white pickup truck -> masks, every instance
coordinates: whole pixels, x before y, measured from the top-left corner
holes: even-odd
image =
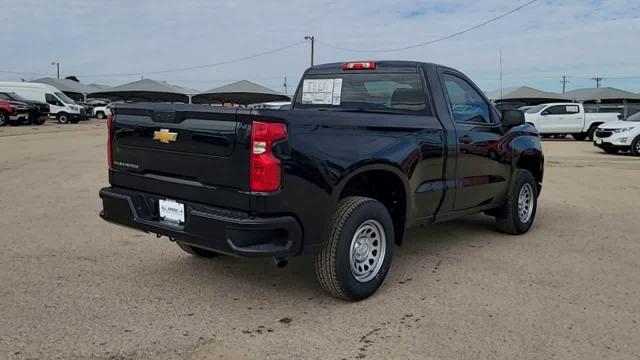
[[[587,138],[593,139],[594,133],[598,126],[606,123],[618,121],[618,115],[615,113],[586,113],[582,104],[578,103],[551,103],[538,105],[525,111],[525,116],[526,122],[534,125],[542,136],[546,136],[566,134],[570,134],[577,140],[581,141]]]

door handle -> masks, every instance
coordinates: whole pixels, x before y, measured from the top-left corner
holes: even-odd
[[[465,144],[469,144],[473,142],[473,139],[469,136],[466,135],[459,138],[459,142]]]

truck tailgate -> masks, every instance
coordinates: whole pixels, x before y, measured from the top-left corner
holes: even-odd
[[[113,108],[114,116],[112,126],[112,167],[111,180],[113,185],[149,191],[151,187],[157,193],[175,198],[207,203],[214,202],[218,205],[243,208],[249,207],[249,197],[246,198],[246,207],[241,199],[246,197],[237,194],[235,201],[226,202],[222,192],[232,193],[243,193],[247,191],[249,184],[249,153],[246,143],[249,116],[245,122],[241,121],[244,116],[238,114],[236,109],[227,109],[207,106],[143,103],[135,104],[119,104]],[[163,183],[167,186],[157,186]]]

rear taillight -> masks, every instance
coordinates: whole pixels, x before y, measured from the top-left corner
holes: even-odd
[[[273,155],[272,148],[274,143],[287,138],[287,130],[286,125],[279,123],[268,123],[255,121],[252,123],[251,138],[250,171],[250,191],[257,192],[273,192],[278,190],[281,185],[281,161]]]
[[[342,68],[344,69],[342,70],[363,70],[368,69],[373,70],[377,67],[375,62],[368,61],[370,62],[352,62],[344,63]]]
[[[107,159],[108,165],[111,169],[113,161],[112,156],[112,151],[113,129],[113,116],[112,114],[107,117],[107,130],[108,134],[107,139]]]

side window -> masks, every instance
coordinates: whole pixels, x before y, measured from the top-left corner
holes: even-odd
[[[45,94],[45,99],[48,104],[59,106],[59,102],[56,97],[55,97],[51,94],[47,94],[49,93]]]
[[[579,106],[577,105],[567,105],[566,108],[566,112],[569,114],[576,114],[580,113]]]
[[[444,74],[443,79],[446,91],[448,95],[451,111],[456,122],[475,122],[490,123],[491,121],[489,105],[475,89],[466,81],[456,76],[449,74]]]
[[[562,115],[567,114],[567,106],[563,105],[557,105],[555,106],[551,106],[544,111],[545,114],[550,115]]]
[[[10,98],[5,94],[0,93],[0,100],[10,100]]]

